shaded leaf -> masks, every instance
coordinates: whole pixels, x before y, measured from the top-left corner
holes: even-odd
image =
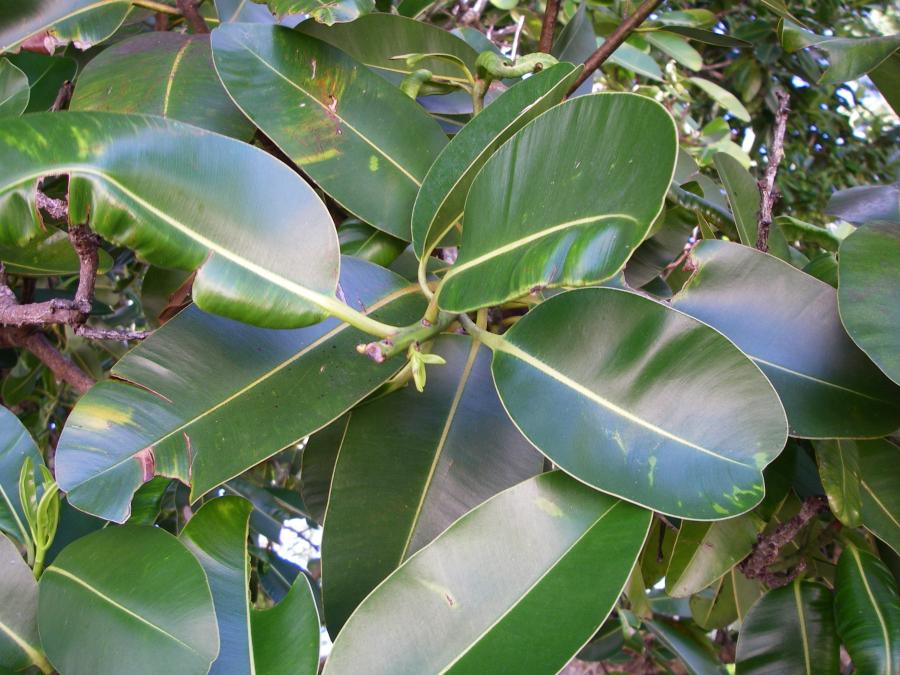
[[[666,592],[673,597],[686,597],[700,591],[724,575],[739,562],[752,552],[758,534],[766,524],[753,513],[717,522],[683,521],[680,527],[666,575]]]
[[[260,329],[186,308],[116,364],[111,373],[122,381],[101,382],[79,400],[68,419],[57,446],[57,478],[74,506],[117,522],[127,519],[131,496],[136,488],[154,475],[172,476],[191,486],[194,499],[329,423],[376,388],[403,365],[393,360],[381,365],[355,354],[355,345],[368,339],[365,334],[333,319],[305,329],[290,331]],[[406,324],[420,317],[425,306],[416,288],[389,271],[349,257],[343,263],[342,287],[349,304],[375,312],[376,316]],[[322,387],[328,387],[329,396],[322,395]],[[194,383],[205,382],[201,390]]]
[[[694,248],[692,259],[697,268],[680,292],[673,297],[672,306],[705,322],[725,334],[760,367],[776,388],[787,413],[792,436],[814,438],[873,436],[893,431],[900,422],[900,389],[880,373],[846,335],[837,314],[837,297],[834,289],[775,257],[738,244],[705,239]]]
[[[311,436],[303,451],[300,479],[300,489],[302,498],[313,519],[320,525],[324,524],[324,518],[338,451],[349,421],[349,417],[341,417]]]
[[[52,672],[51,668],[42,652],[37,623],[38,586],[32,574],[31,568],[26,564],[15,545],[0,533],[0,618],[0,668],[16,672],[35,664],[44,673]]]
[[[277,607],[267,611],[276,612],[259,621],[260,612],[251,607],[249,595],[249,558],[247,543],[251,504],[244,499],[236,497],[221,497],[207,502],[192,517],[179,536],[180,541],[197,557],[206,572],[214,602],[221,650],[210,671],[210,675],[289,672],[305,675],[316,675],[318,664],[319,640],[319,624],[312,593],[304,575],[300,574],[288,596]],[[289,630],[271,630],[276,626]]]
[[[212,599],[203,569],[191,553],[171,535],[158,528],[128,525],[103,529],[81,538],[66,547],[43,573],[39,587],[38,621],[43,646],[50,661],[57,670],[74,675],[87,675],[159,673],[160,663],[165,663],[168,674],[202,674],[208,671],[220,648]]]
[[[831,511],[847,527],[858,527],[861,523],[861,514],[862,506],[860,492],[860,478],[858,466],[857,447],[855,442],[835,439],[814,442],[821,481],[826,493]]]
[[[106,49],[90,61],[80,75],[70,106],[74,110],[153,114],[189,123],[199,127],[248,141],[255,130],[227,95],[214,70],[208,35],[153,31],[126,39]]]
[[[646,627],[682,662],[690,675],[724,675],[728,672],[719,660],[714,647],[710,640],[701,632],[684,622],[674,621],[663,618],[659,618],[652,621],[645,622]]]
[[[227,90],[244,112],[296,163],[326,192],[353,214],[381,230],[405,240],[410,240],[409,221],[416,195],[427,170],[446,143],[446,137],[436,121],[398,89],[384,82],[337,48],[284,27],[255,24],[225,24],[215,30],[212,41],[216,68]]]
[[[885,439],[866,441],[846,441],[856,446],[860,478],[860,495],[862,502],[862,524],[892,548],[895,552],[900,551],[900,482],[896,469],[900,448]]]
[[[887,567],[874,554],[847,543],[838,562],[835,580],[835,615],[838,634],[859,673],[894,673],[900,663],[900,601],[896,582]]]
[[[804,673],[808,675],[836,675],[839,671],[839,644],[835,630],[832,592],[822,584],[797,580],[786,586],[769,591],[751,609],[739,633],[736,654],[736,675],[788,673]]]
[[[760,194],[755,178],[733,157],[724,153],[716,153],[713,158],[716,168],[724,186],[733,215],[741,243],[754,248],[756,243],[758,227],[757,219],[760,208]]]
[[[656,102],[635,94],[607,93],[579,97],[556,106],[525,126],[487,161],[473,183],[466,204],[466,216],[458,260],[445,277],[438,292],[440,307],[456,313],[496,304],[528,293],[536,287],[582,286],[606,280],[618,272],[641,241],[660,212],[674,171],[677,146],[672,117]],[[598,132],[585,137],[578,129],[595,128]],[[540,158],[523,167],[522,158]]]
[[[460,672],[486,672],[544,673],[557,671],[585,644],[612,608],[621,591],[643,543],[650,521],[650,513],[585,487],[558,471],[530,479],[492,498],[464,516],[405,563],[372,592],[349,620],[335,643],[324,672],[328,674],[357,673],[439,672],[451,668]],[[374,647],[380,651],[378,660],[370,658]]]
[[[8,54],[8,60],[24,72],[28,79],[30,91],[28,106],[25,112],[36,112],[49,110],[54,101],[63,82],[74,79],[77,67],[75,60],[64,56],[51,56],[22,50],[19,54]]]
[[[852,223],[861,224],[876,221],[886,221],[900,225],[900,183],[893,184],[860,186],[837,191],[829,198],[825,212],[837,216]]]
[[[339,240],[342,254],[358,257],[387,268],[407,247],[406,242],[361,222],[353,220],[349,220],[342,223],[338,231]]]
[[[337,238],[328,211],[313,190],[282,162],[255,147],[160,117],[92,112],[69,112],[64,115],[43,113],[6,121],[0,129],[0,209],[0,244],[21,245],[41,232],[41,224],[30,202],[36,179],[45,174],[69,173],[69,213],[73,221],[89,223],[96,232],[114,243],[131,248],[148,262],[188,270],[202,266],[193,285],[193,297],[202,309],[271,327],[296,327],[321,320],[326,314],[312,302],[333,303],[339,265]],[[54,147],[53,154],[42,151],[48,143]],[[303,237],[303,246],[297,246],[297,236]]]
[[[490,378],[490,351],[467,337],[448,335],[437,339],[431,352],[445,358],[447,363],[430,371],[424,395],[410,386],[352,410],[341,440],[328,499],[322,548],[323,588],[327,625],[332,635],[336,635],[352,611],[381,580],[463,514],[493,495],[540,472],[543,459],[513,425],[503,410]]]
[[[46,236],[23,246],[0,246],[0,259],[4,264],[8,273],[30,276],[54,276],[79,274],[80,262],[67,233],[46,225]],[[101,248],[98,252],[98,274],[103,274],[112,267],[113,262],[108,253]]]
[[[6,532],[21,544],[25,544],[30,539],[29,532],[20,500],[18,485],[22,466],[26,458],[30,458],[36,471],[43,465],[43,459],[40,452],[30,434],[14,413],[0,405],[0,531]]]
[[[664,513],[699,520],[715,520],[743,513],[759,503],[763,496],[762,469],[780,453],[786,441],[785,415],[767,378],[728,340],[709,327],[648,298],[612,288],[590,288],[558,294],[531,310],[494,345],[493,373],[503,404],[523,433],[558,466],[592,486]]]
[[[863,225],[844,240],[840,247],[838,301],[841,319],[851,338],[888,377],[900,385],[900,302],[900,264],[900,223],[883,222]]]
[[[5,58],[0,58],[0,117],[21,115],[28,106],[30,91],[27,75]]]

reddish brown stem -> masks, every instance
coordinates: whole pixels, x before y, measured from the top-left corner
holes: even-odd
[[[610,35],[606,37],[604,42],[585,62],[584,70],[569,90],[568,95],[574,93],[580,85],[588,79],[616,50],[639,25],[645,21],[654,10],[661,4],[662,0],[645,0],[632,15],[624,19]]]
[[[179,9],[195,33],[209,33],[210,29],[205,20],[199,12],[195,0],[177,0],[176,4]]]
[[[560,7],[560,0],[547,0],[547,3],[543,19],[541,33],[539,41],[539,51],[545,53],[550,53],[552,46],[555,28]]]

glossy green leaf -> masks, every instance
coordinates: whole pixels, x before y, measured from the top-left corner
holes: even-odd
[[[641,36],[649,43],[675,60],[682,65],[693,71],[699,71],[703,65],[702,55],[688,43],[685,38],[665,31],[646,32]]]
[[[862,521],[865,527],[893,548],[895,552],[900,551],[900,480],[896,469],[900,448],[885,439],[868,441],[847,441],[856,445],[856,450],[860,476],[860,494],[862,502]]]
[[[131,515],[127,522],[136,525],[153,525],[160,514],[163,499],[171,484],[171,480],[167,477],[157,476],[141,486],[136,492],[131,503]]]
[[[0,12],[0,53],[15,49],[28,39],[43,39],[43,43],[51,53],[56,46],[72,41],[83,50],[111,35],[123,22],[131,7],[131,0],[17,0],[5,4]]]
[[[760,367],[776,388],[787,413],[792,436],[811,438],[837,438],[881,435],[893,431],[900,423],[900,389],[884,376],[849,339],[840,323],[835,289],[776,258],[739,244],[705,239],[693,250],[692,259],[697,268],[683,288],[672,300],[672,306],[705,322],[725,334]]]
[[[429,370],[426,390],[422,395],[411,386],[352,410],[340,442],[325,517],[326,526],[322,544],[323,594],[327,626],[335,636],[353,610],[369,592],[398,566],[463,514],[493,495],[542,471],[543,459],[512,424],[501,406],[491,379],[489,350],[467,337],[448,335],[437,339],[431,352],[445,358],[447,363]]]
[[[30,458],[35,468],[43,465],[43,458],[27,429],[22,425],[17,416],[5,407],[0,406],[0,530],[8,533],[16,540],[23,544],[29,539],[28,528],[20,502],[18,484],[22,466],[26,458]]]
[[[717,153],[713,159],[720,178],[724,186],[736,225],[741,243],[754,248],[756,243],[758,227],[757,221],[760,205],[760,194],[755,178],[733,157],[724,153]]]
[[[838,301],[841,319],[850,336],[878,367],[895,382],[900,383],[900,278],[900,223],[869,223],[859,228],[842,242],[840,249]]]
[[[752,552],[758,534],[766,524],[754,514],[750,513],[739,517],[717,522],[683,521],[680,527],[665,578],[665,592],[673,597],[686,597],[700,591],[723,576],[735,565]]]
[[[78,222],[88,222],[97,233],[117,244],[130,247],[148,262],[188,270],[202,266],[193,284],[193,297],[202,309],[270,327],[296,327],[321,320],[325,313],[311,302],[337,302],[334,297],[339,265],[338,242],[330,216],[315,192],[287,166],[270,155],[249,145],[160,117],[92,112],[69,112],[64,115],[46,113],[5,121],[0,132],[0,244],[21,245],[42,230],[30,202],[36,179],[47,174],[69,173],[69,217]],[[41,151],[47,143],[54,145],[53,154]]]
[[[68,675],[143,674],[158,673],[163,662],[167,673],[202,675],[208,671],[220,648],[213,602],[203,569],[191,553],[171,535],[159,528],[129,526],[109,527],[78,539],[63,550],[43,573],[39,587],[38,620],[42,643],[48,658],[56,669]]]
[[[35,664],[43,673],[50,673],[52,669],[42,652],[37,623],[38,587],[30,568],[23,559],[16,546],[0,533],[0,609],[0,670],[19,671]]]
[[[691,77],[687,80],[700,89],[739,120],[749,123],[751,119],[749,113],[741,102],[729,91],[709,80],[697,77]]]
[[[839,217],[852,223],[861,224],[876,221],[883,221],[900,224],[900,183],[893,184],[860,186],[837,191],[829,199],[825,212]]]
[[[215,4],[216,10],[220,23],[236,22],[253,23],[266,23],[270,24],[275,23],[275,19],[267,7],[250,0],[215,0]]]
[[[206,572],[214,602],[221,649],[209,672],[213,675],[290,672],[300,675],[315,675],[318,667],[319,623],[311,590],[304,575],[300,574],[293,590],[283,602],[289,603],[271,610],[284,615],[273,626],[285,628],[285,621],[290,621],[288,631],[271,630],[272,620],[268,617],[259,625],[253,619],[259,613],[251,605],[249,594],[249,574],[250,564],[247,543],[251,504],[240,497],[222,497],[207,502],[191,518],[179,536],[180,541],[194,554]],[[263,663],[257,663],[258,656],[262,656]]]
[[[8,273],[30,276],[54,276],[78,274],[80,267],[80,262],[66,232],[60,231],[50,226],[46,226],[48,236],[23,246],[0,246],[0,259],[4,264]],[[101,248],[98,252],[98,273],[103,274],[112,267],[113,262],[108,253]]]
[[[653,80],[662,81],[663,77],[662,71],[651,55],[624,41],[609,57],[609,62],[615,64],[632,71],[639,75]],[[604,38],[597,38],[598,47],[604,42]]]
[[[196,34],[191,35],[171,32],[151,32],[126,39],[108,48],[92,59],[80,75],[70,106],[72,110],[154,114],[189,123],[199,127],[248,141],[255,131],[253,127],[231,101],[219,80],[213,67],[209,36]]]
[[[654,635],[671,651],[677,656],[691,675],[726,675],[727,671],[720,661],[715,648],[710,640],[700,631],[686,623],[662,618],[658,618],[652,621],[644,622],[648,629]]]
[[[858,527],[861,523],[861,514],[862,508],[860,478],[858,463],[857,446],[855,442],[834,439],[814,442],[820,478],[829,502],[829,507],[836,518],[848,527]]]
[[[846,544],[837,565],[834,602],[837,631],[858,673],[895,673],[900,665],[900,599],[896,582],[889,570],[878,557],[851,544]]]
[[[387,268],[407,247],[406,242],[374,228],[357,220],[349,220],[342,223],[338,231],[339,240],[342,254],[361,258]]]
[[[355,673],[492,672],[545,673],[558,671],[590,638],[608,614],[622,590],[644,540],[650,521],[650,513],[588,488],[558,471],[532,478],[492,498],[463,517],[406,562],[371,593],[350,618],[335,643],[324,672],[328,675]],[[378,650],[379,659],[372,659],[373,648]]]
[[[568,88],[581,70],[568,64],[558,64],[516,84],[501,95],[461,129],[439,155],[429,170],[418,193],[412,215],[412,235],[414,250],[420,258],[440,243],[457,221],[461,221],[467,194],[475,177],[485,163],[497,149],[527,123],[563,99]]]
[[[742,626],[738,640],[736,654],[736,674],[743,675],[795,673],[809,675],[837,675],[839,668],[838,640],[835,630],[832,592],[822,584],[797,580],[788,585],[768,592],[753,606]]]
[[[592,288],[562,293],[540,304],[514,325],[494,348],[493,374],[504,406],[523,433],[559,467],[592,486],[663,513],[699,520],[714,520],[741,514],[759,503],[763,496],[762,469],[783,450],[787,433],[784,413],[773,389],[761,372],[731,342],[709,327],[646,297],[613,288]]]
[[[23,113],[28,105],[30,94],[28,79],[24,72],[4,58],[0,58],[0,117],[17,116]]]
[[[618,272],[643,239],[660,212],[674,171],[677,145],[673,120],[661,105],[645,97],[632,94],[608,93],[578,97],[551,109],[520,130],[486,162],[473,184],[466,202],[466,218],[458,258],[437,293],[441,308],[459,312],[496,304],[528,293],[535,287],[583,286],[606,280]],[[597,129],[585,137],[582,129]]]
[[[779,29],[782,43],[786,51],[793,52],[812,46],[825,52],[828,56],[829,65],[818,81],[822,84],[836,84],[855,79],[878,67],[896,51],[900,48],[900,34],[895,35],[860,38],[823,37],[810,32],[790,20],[780,22]]]
[[[268,4],[269,8],[279,17],[292,14],[308,14],[316,21],[330,26],[336,23],[351,22],[372,11],[375,7],[375,0],[252,0],[256,2],[262,2]]]
[[[401,16],[383,13],[374,13],[362,17],[350,23],[337,24],[330,27],[314,22],[304,22],[298,27],[299,31],[317,38],[342,50],[358,61],[393,82],[397,82],[420,66],[410,66],[402,59],[392,58],[403,54],[445,54],[458,58],[474,73],[478,53],[459,37],[434,25]],[[458,84],[466,82],[466,77],[457,66],[447,61],[433,59],[428,61],[428,69],[432,71],[434,81]]]
[[[74,59],[63,56],[52,56],[22,50],[19,54],[9,54],[7,59],[25,73],[28,79],[30,91],[28,105],[25,112],[36,112],[49,110],[57,95],[60,87],[65,80],[72,80],[75,76],[77,65]]]
[[[409,222],[416,195],[427,170],[447,141],[438,123],[407,96],[334,47],[285,27],[254,24],[225,24],[214,31],[212,42],[216,67],[228,91],[244,112],[308,175],[346,209],[377,228],[408,241],[410,237]]]
[[[56,461],[58,481],[74,506],[118,523],[127,519],[132,492],[154,475],[174,476],[191,486],[194,499],[330,422],[366,396],[404,364],[394,360],[379,365],[357,354],[354,346],[369,339],[365,334],[333,319],[305,329],[290,331],[259,329],[187,308],[117,363],[111,373],[122,381],[102,382],[81,398],[70,415],[58,443]],[[360,260],[345,258],[341,286],[348,304],[375,312],[375,316],[405,325],[420,317],[425,305],[415,287],[384,269]]]
[[[559,61],[579,64],[584,62],[597,47],[597,38],[592,20],[587,14],[587,7],[582,2],[572,17],[566,24],[553,44],[551,52]],[[593,75],[583,82],[570,97],[580,96],[592,92]]]

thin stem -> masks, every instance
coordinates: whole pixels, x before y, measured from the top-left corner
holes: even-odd
[[[406,353],[410,345],[423,343],[434,338],[449,327],[457,317],[452,313],[440,311],[435,322],[423,321],[399,330],[392,335],[381,341],[357,345],[357,351],[368,356],[378,363],[382,362],[400,353]]]
[[[768,249],[768,239],[769,231],[773,218],[773,209],[777,196],[775,188],[775,181],[778,168],[784,156],[784,139],[789,108],[790,97],[785,91],[776,91],[775,95],[778,102],[778,107],[775,117],[775,126],[773,132],[772,144],[767,155],[768,161],[763,178],[758,184],[761,198],[758,216],[758,227],[756,248],[765,253]]]
[[[662,0],[645,0],[632,15],[623,20],[621,24],[606,38],[604,42],[585,62],[585,69],[572,85],[567,95],[571,95],[584,82],[608,59],[639,25],[645,21],[654,10],[661,4]]]
[[[388,338],[401,332],[404,328],[381,322],[353,309],[339,300],[322,295],[312,301],[332,316],[333,316],[368,334],[382,338]]]
[[[33,569],[32,569],[35,580],[40,580],[44,567],[45,554],[47,549],[45,548],[38,548],[36,551]]]
[[[152,10],[158,12],[178,16],[182,15],[181,11],[176,8],[161,2],[156,2],[152,0],[132,0],[132,5]]]
[[[458,320],[466,330],[468,334],[488,347],[493,350],[501,350],[505,342],[503,337],[480,327],[465,314],[458,314]]]
[[[550,53],[552,46],[554,31],[560,7],[560,0],[547,0],[547,3],[543,19],[541,33],[539,41],[539,51],[546,53]]]
[[[195,33],[206,34],[210,32],[209,27],[197,8],[198,3],[193,0],[176,0],[177,5],[183,15]]]

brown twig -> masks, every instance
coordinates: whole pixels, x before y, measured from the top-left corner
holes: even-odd
[[[571,87],[567,95],[571,95],[584,82],[605,62],[638,26],[646,20],[653,11],[661,4],[662,0],[645,0],[632,15],[624,19],[610,35],[606,37],[604,42],[585,62],[585,69]]]
[[[50,369],[58,379],[68,384],[79,393],[83,394],[94,384],[94,380],[72,361],[61,353],[54,347],[43,333],[32,331],[26,328],[0,328],[0,345],[25,348],[33,354]]]
[[[752,553],[739,564],[739,568],[748,579],[760,579],[771,587],[779,587],[787,584],[799,573],[805,569],[805,561],[801,560],[798,565],[785,573],[772,572],[770,568],[776,561],[782,548],[794,539],[804,526],[826,507],[827,501],[823,496],[814,496],[806,499],[797,515],[780,525],[770,535],[760,534],[755,545]]]
[[[476,0],[473,6],[465,11],[459,22],[461,25],[468,26],[472,26],[478,23],[487,4],[487,0]]]
[[[91,327],[84,325],[79,325],[73,331],[79,336],[88,339],[95,339],[121,341],[144,340],[152,333],[148,331],[135,331],[124,329],[103,329]]]
[[[554,36],[554,32],[560,7],[560,0],[547,0],[546,8],[544,14],[538,48],[540,52],[546,53],[550,53]]]
[[[784,139],[789,108],[790,97],[786,92],[781,90],[774,92],[779,104],[775,117],[772,142],[767,154],[768,160],[763,179],[758,182],[761,198],[758,219],[758,235],[756,245],[757,249],[764,252],[768,251],[768,239],[769,231],[773,218],[773,207],[778,195],[775,189],[775,181],[778,167],[784,156]]]
[[[195,0],[177,0],[176,5],[192,28],[197,33],[209,33],[210,29],[205,20],[199,12]]]

